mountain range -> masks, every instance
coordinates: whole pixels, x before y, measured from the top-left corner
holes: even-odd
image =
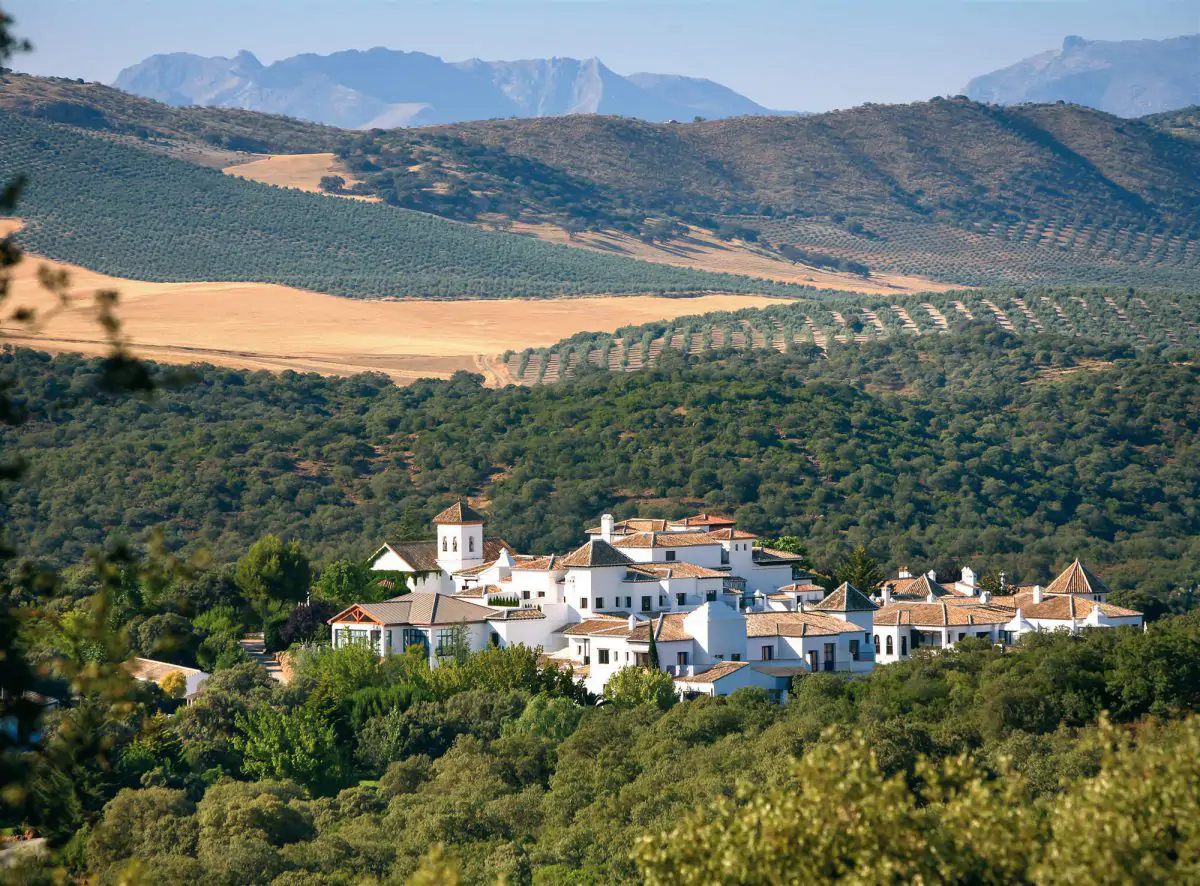
[[[1010,66],[972,80],[964,90],[966,95],[979,101],[1001,104],[1064,101],[1084,105],[1125,117],[1136,117],[1173,110],[1200,103],[1200,34],[1163,40],[1093,41],[1076,36],[1067,37],[1061,48],[1036,55]]]
[[[178,53],[154,55],[120,72],[114,84],[120,90],[176,106],[203,105],[262,111],[347,128],[387,128],[499,118],[559,116],[582,113],[624,116],[653,121],[777,114],[730,89],[707,79],[645,73],[621,76],[596,59],[557,58],[490,62],[477,59],[454,63],[423,53],[376,48],[364,51],[350,50],[326,55],[302,54],[264,66],[252,53],[243,50],[231,58]]]

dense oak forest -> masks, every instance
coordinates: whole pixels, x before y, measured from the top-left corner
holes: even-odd
[[[0,115],[0,181],[26,176],[20,211],[28,226],[18,239],[29,250],[116,276],[165,281],[216,280],[271,282],[353,297],[488,298],[624,293],[765,292],[784,295],[804,293],[806,288],[633,260],[480,229],[412,211],[272,187],[235,178],[158,153],[141,150],[116,140],[86,136],[70,128],[13,115]]]
[[[3,354],[3,376],[15,378],[14,397],[30,406],[27,424],[0,430],[0,444],[28,458],[27,477],[9,493],[6,527],[26,555],[60,564],[78,562],[88,547],[121,536],[140,542],[158,526],[173,550],[209,549],[217,562],[230,562],[265,532],[298,540],[317,560],[364,557],[388,536],[416,531],[453,495],[477,495],[491,515],[490,530],[527,552],[565,552],[600,513],[674,515],[701,508],[730,512],[745,528],[768,535],[800,535],[819,564],[835,563],[853,544],[864,543],[883,561],[948,571],[968,561],[1034,582],[1079,554],[1118,587],[1161,598],[1191,585],[1200,542],[1200,369],[1182,355],[1045,335],[1020,336],[980,324],[948,335],[898,338],[780,353],[721,350],[699,358],[666,352],[657,367],[635,374],[584,371],[556,385],[486,389],[470,374],[398,388],[372,376],[339,379],[198,367],[191,382],[144,399],[95,401],[97,361],[18,350]]]

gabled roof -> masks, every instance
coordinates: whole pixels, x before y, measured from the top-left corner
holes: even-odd
[[[725,578],[727,573],[689,563],[678,561],[658,563],[641,563],[631,567],[629,571],[642,574],[650,578]]]
[[[707,533],[677,532],[638,532],[615,541],[614,546],[628,548],[668,548],[709,545],[718,543]]]
[[[880,608],[860,591],[845,581],[842,585],[813,607],[814,611],[839,612],[872,611]]]
[[[552,571],[562,566],[562,558],[557,555],[551,554],[551,555],[539,557],[532,557],[525,559],[518,559],[511,568],[515,571]]]
[[[1044,589],[1046,594],[1106,594],[1110,592],[1106,584],[1077,559],[1069,566]]]
[[[687,683],[710,684],[715,683],[721,679],[735,673],[744,667],[749,666],[750,662],[742,661],[737,662],[729,661],[720,661],[704,672],[690,676],[681,676],[674,678],[676,682]]]
[[[624,534],[639,532],[657,532],[666,531],[668,526],[668,520],[656,518],[638,518],[634,517],[614,522],[614,532]],[[586,530],[586,534],[592,535],[602,533],[602,527],[598,525]]]
[[[678,520],[671,521],[672,525],[695,526],[709,526],[732,527],[736,524],[736,520],[726,517],[703,512]]]
[[[426,591],[409,593],[380,603],[358,603],[329,619],[327,623],[364,621],[381,625],[426,625],[482,622],[498,614],[496,609],[444,594]]]
[[[915,601],[926,601],[929,596],[939,597],[948,596],[952,592],[939,583],[922,574],[908,579],[899,579],[888,583],[891,587],[892,599],[898,601],[908,600]]]
[[[373,556],[371,562],[374,563],[385,550],[390,550],[419,572],[439,571],[437,540],[427,541],[387,542]],[[503,550],[511,554],[515,553],[513,548],[501,538],[484,538],[482,557],[486,561],[495,561]]]
[[[628,618],[597,616],[569,626],[561,632],[567,636],[611,637],[623,638],[631,642],[648,643],[653,628],[656,641],[666,642],[690,640],[694,638],[684,629],[684,623],[687,613],[663,613],[649,620],[636,620],[631,628]]]
[[[594,540],[586,543],[560,560],[560,566],[582,568],[632,565],[634,561],[607,542],[602,540]]]
[[[810,612],[765,612],[745,614],[748,638],[776,636],[794,637],[835,635],[845,633],[863,634],[863,628],[827,615]]]
[[[532,607],[518,608],[499,607],[496,615],[492,616],[490,620],[500,620],[504,621],[517,620],[534,620],[545,619],[546,615],[540,610]]]
[[[804,557],[787,552],[763,547],[754,547],[752,551],[753,562],[758,565],[772,565],[799,564],[803,562]]]
[[[1021,610],[1026,617],[1047,620],[1058,620],[1083,619],[1089,616],[1094,608],[1099,608],[1102,614],[1109,617],[1135,617],[1144,614],[1137,611],[1068,594],[1062,594],[1045,598],[1042,603],[1028,605]]]
[[[708,532],[709,537],[714,539],[723,541],[730,540],[751,540],[757,538],[755,534],[733,528],[723,528]]]
[[[464,501],[459,500],[435,516],[431,522],[436,525],[456,525],[479,524],[486,522],[486,518]]]
[[[778,594],[783,595],[789,592],[798,593],[809,593],[817,591],[824,593],[824,588],[810,581],[802,581],[783,586],[778,589]]]
[[[961,605],[948,604],[944,602],[899,602],[883,607],[874,614],[873,622],[876,626],[887,625],[904,625],[936,627],[1007,624],[1014,616],[1014,611],[985,604]]]

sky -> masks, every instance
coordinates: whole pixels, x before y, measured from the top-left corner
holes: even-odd
[[[1157,39],[1200,32],[1200,0],[0,0],[0,7],[16,20],[16,33],[32,41],[35,50],[11,62],[19,71],[111,82],[123,68],[156,53],[184,51],[205,55],[229,55],[246,48],[267,63],[302,52],[325,53],[378,46],[429,53],[453,61],[474,57],[496,60],[549,57],[598,57],[620,74],[648,71],[711,78],[773,109],[819,111],[871,102],[906,102],[959,92],[971,78],[1060,45],[1068,34],[1093,39]]]

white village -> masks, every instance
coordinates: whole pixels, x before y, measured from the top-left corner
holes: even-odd
[[[518,554],[505,540],[485,535],[485,516],[461,500],[433,518],[436,539],[384,544],[371,558],[371,569],[402,576],[408,592],[383,602],[354,604],[329,620],[334,646],[368,642],[384,657],[422,646],[434,667],[456,645],[472,650],[521,644],[541,651],[546,662],[570,670],[588,691],[600,695],[611,676],[626,666],[656,667],[671,675],[679,696],[727,695],[743,687],[758,687],[776,701],[785,700],[793,678],[817,672],[866,673],[880,665],[907,659],[919,650],[947,649],[968,638],[1008,647],[1026,633],[1143,624],[1143,613],[1108,603],[1109,588],[1077,559],[1046,584],[1004,586],[998,594],[981,589],[977,571],[965,566],[956,582],[941,584],[933,572],[914,575],[903,569],[871,595],[845,583],[828,593],[795,555],[767,547],[729,518],[704,513],[678,520],[602,517],[574,552],[541,556]]]

